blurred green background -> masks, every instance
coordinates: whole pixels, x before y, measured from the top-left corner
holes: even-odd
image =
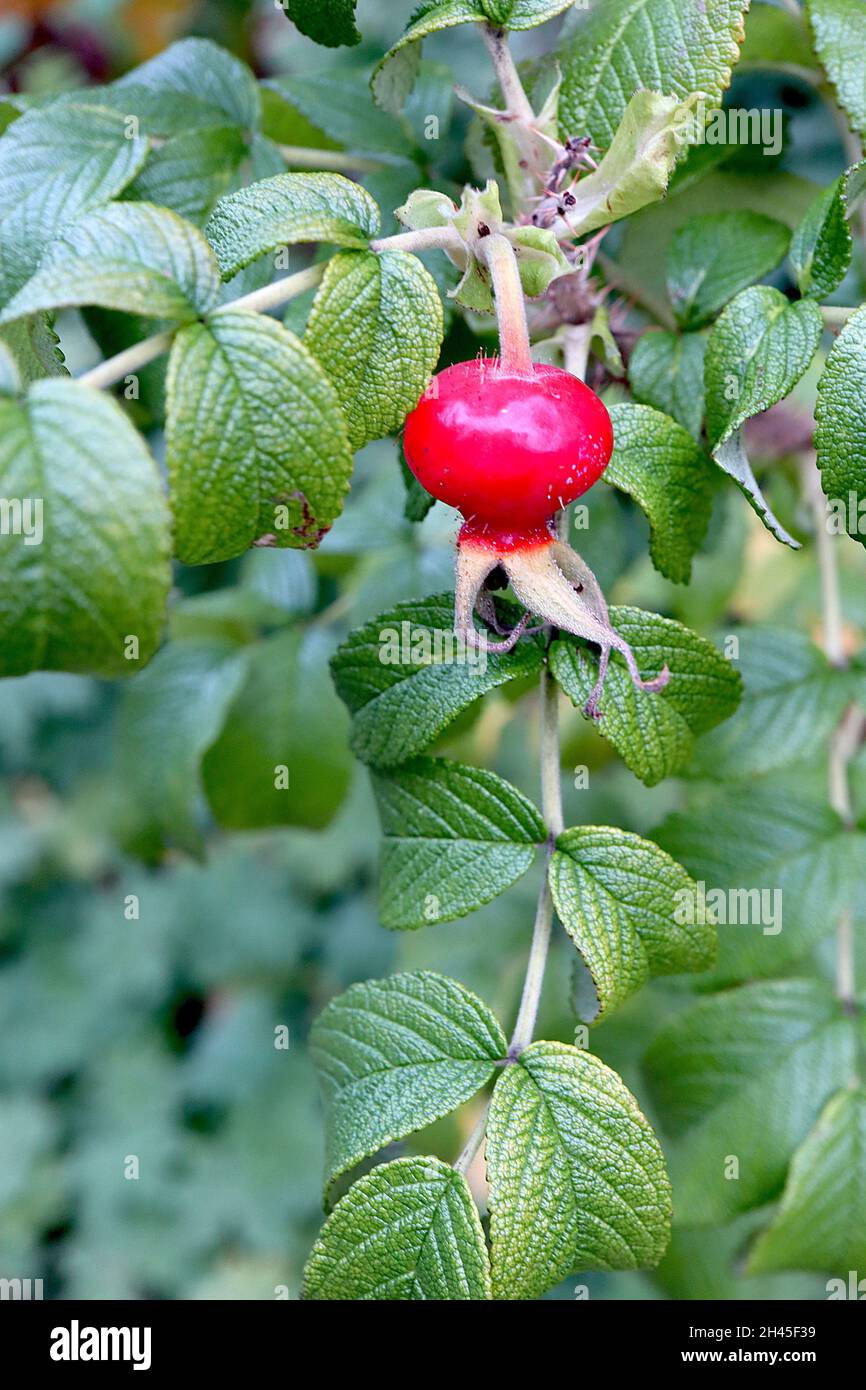
[[[311,1020],[332,994],[359,979],[427,965],[455,977],[483,996],[507,1023],[515,1014],[537,887],[533,875],[468,920],[397,937],[378,927],[376,909],[377,823],[366,774],[350,760],[343,712],[327,688],[326,657],[347,630],[401,600],[449,588],[454,517],[438,505],[418,527],[408,521],[394,440],[365,448],[346,512],[316,555],[260,550],[234,564],[179,571],[172,629],[178,647],[197,640],[265,643],[266,653],[289,651],[312,695],[284,713],[298,791],[294,827],[233,833],[215,826],[198,794],[181,837],[163,836],[162,809],[180,799],[171,750],[147,744],[148,672],[123,689],[93,680],[42,674],[0,684],[0,1277],[44,1278],[46,1296],[78,1298],[268,1298],[297,1292],[302,1262],[320,1222],[321,1112],[304,1042]],[[26,0],[0,19],[0,60],[8,90],[37,93],[109,80],[187,33],[210,36],[247,60],[259,76],[368,67],[397,36],[412,7],[389,0],[360,0],[361,47],[329,52],[301,38],[269,0],[76,0],[55,4]],[[809,550],[796,556],[773,543],[732,488],[722,493],[689,590],[662,581],[646,559],[647,524],[625,497],[600,486],[590,498],[591,528],[577,540],[613,600],[666,612],[708,634],[744,621],[769,620],[815,635],[818,617],[817,576]],[[790,1275],[745,1280],[738,1274],[739,1254],[754,1222],[751,1217],[721,1232],[680,1233],[658,1273],[584,1278],[594,1298],[824,1296],[821,1277]],[[703,792],[699,783],[642,788],[572,709],[563,712],[566,821],[606,821],[644,832]],[[809,199],[801,180],[826,181],[844,167],[839,133],[827,111],[796,78],[743,74],[734,92],[738,104],[780,105],[789,120],[781,165],[795,218]],[[449,736],[448,748],[468,762],[489,764],[535,796],[537,750],[535,705],[522,695],[493,695]],[[689,985],[653,984],[593,1036],[593,1046],[645,1101],[639,1059],[654,1029],[681,1004]],[[439,166],[456,182],[471,175],[462,153],[466,121],[449,103],[444,61],[460,79],[479,78],[479,48],[471,33],[457,28],[428,45],[429,98],[445,116]],[[634,221],[620,250],[636,266],[656,261],[672,227],[703,205],[705,183]],[[572,950],[564,938],[556,943],[543,1000],[541,1035],[572,1038]],[[766,435],[772,505],[802,535],[811,525],[797,492],[797,464],[770,430]],[[69,367],[80,371],[99,356],[107,325],[68,315],[57,324]],[[455,1156],[478,1111],[472,1105],[397,1149]],[[845,547],[844,608],[852,635],[866,629],[866,595],[855,547]],[[460,324],[446,341],[446,360],[474,355],[485,341]],[[239,796],[244,768],[218,749],[209,770]],[[395,174],[391,198],[379,171],[376,193],[391,208],[404,197]],[[195,719],[204,690],[191,682],[188,707]],[[815,372],[796,393],[809,413]],[[548,36],[537,31],[520,41],[522,56]],[[588,767],[589,789],[575,790],[573,770]],[[572,1297],[574,1279],[552,1296]]]

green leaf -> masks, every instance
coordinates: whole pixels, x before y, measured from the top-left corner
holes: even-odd
[[[68,376],[59,336],[54,332],[52,315],[40,314],[0,328],[0,341],[12,355],[22,382],[26,386],[47,376]]]
[[[837,670],[805,634],[761,625],[735,633],[739,644],[738,664],[746,688],[738,711],[725,726],[705,736],[697,747],[694,770],[700,775],[724,779],[750,777],[784,767],[810,754],[824,743],[838,723],[850,699],[866,695],[866,672]]]
[[[768,1229],[760,1235],[750,1254],[747,1271],[751,1274],[781,1269],[809,1269],[832,1273],[847,1281],[849,1270],[862,1270],[866,1256],[866,1091],[862,1086],[846,1088],[828,1102],[815,1127],[794,1155],[780,1206]]]
[[[347,745],[347,719],[334,694],[327,667],[327,649],[320,634],[283,631],[250,648],[247,680],[236,694],[219,736],[206,753],[201,767],[205,791],[216,819],[226,829],[253,829],[281,824],[321,829],[332,821],[348,789],[352,766]]]
[[[248,654],[230,642],[171,642],[161,649],[147,669],[134,679],[125,690],[118,726],[117,762],[119,775],[135,802],[138,822],[162,841],[176,844],[193,854],[200,854],[204,843],[196,814],[200,785],[200,765],[203,754],[219,735],[230,705],[245,679]]]
[[[371,82],[374,97],[378,105],[393,113],[401,111],[414,86],[421,60],[421,41],[430,34],[465,23],[492,23],[515,30],[525,30],[543,23],[569,7],[571,0],[440,0],[440,4],[434,1],[418,7],[403,35],[373,70]],[[503,19],[492,15],[494,9],[497,16],[508,14]]]
[[[796,14],[777,6],[761,3],[751,7],[746,22],[746,38],[741,50],[740,71],[751,64],[762,67],[791,64],[807,68],[814,68],[814,58],[802,13]]]
[[[680,334],[663,330],[651,330],[640,337],[630,357],[628,367],[629,383],[636,401],[671,417],[686,429],[696,440],[700,440],[705,409],[704,390],[704,358],[707,339],[700,333]]]
[[[706,983],[716,988],[739,980],[770,976],[805,956],[821,938],[832,932],[841,912],[856,901],[859,865],[866,850],[866,835],[846,830],[840,818],[819,798],[770,783],[728,789],[686,812],[671,815],[653,833],[653,838],[688,870],[701,887],[701,902],[718,920],[719,964]]]
[[[409,929],[462,917],[484,905],[517,881],[532,866],[536,845],[543,843],[548,833],[539,812],[523,794],[489,770],[464,766],[449,760],[421,758],[374,778],[384,838],[380,869],[380,917],[384,927]]]
[[[668,246],[666,265],[668,294],[678,321],[684,328],[693,329],[708,323],[724,305],[742,290],[765,276],[777,266],[788,250],[791,233],[783,223],[757,213],[734,211],[693,217],[675,233]]]
[[[790,302],[781,292],[769,286],[754,286],[741,293],[717,320],[708,339],[705,369],[709,441],[714,449],[729,440],[745,421],[787,396],[810,365],[820,343],[823,325],[819,308],[810,301]]]
[[[781,543],[794,550],[801,549],[801,543],[787,531],[768,504],[755,477],[750,461],[746,452],[742,429],[738,428],[726,441],[715,448],[712,455],[719,468],[734,481],[766,528]]]
[[[651,1127],[620,1078],[593,1055],[558,1042],[536,1042],[502,1073],[494,1090],[487,1130],[487,1151],[494,1297],[518,1301],[536,1298],[571,1273],[587,1269],[633,1269],[659,1262],[669,1237],[671,1198],[662,1152]]]
[[[353,465],[337,395],[321,367],[295,336],[272,318],[228,307],[214,314],[207,324],[190,325],[175,338],[168,369],[167,449],[177,556],[185,563],[204,563],[234,557],[265,536],[269,543],[297,548],[315,546],[340,512]]]
[[[155,318],[189,322],[215,307],[220,291],[219,269],[210,247],[194,226],[167,209],[144,203],[115,203],[91,212],[67,227],[50,246],[37,272],[9,303],[0,317],[0,323],[63,307],[94,305]]]
[[[256,130],[261,118],[260,96],[256,82],[248,66],[223,47],[205,39],[187,38],[174,43],[149,61],[135,68],[99,93],[100,99],[108,101],[121,113],[137,115],[149,134],[168,135],[179,134],[203,127],[233,125],[244,131]]]
[[[749,0],[709,0],[697,7],[692,0],[606,0],[580,16],[576,31],[562,54],[563,74],[559,111],[560,127],[564,135],[589,134],[600,147],[608,148],[632,94],[641,87],[685,99],[695,92],[703,93],[709,106],[719,104],[737,60]]]
[[[121,114],[80,101],[29,111],[7,129],[0,140],[0,302],[4,303],[33,274],[44,248],[61,227],[88,210],[117,196],[133,179],[146,160],[148,145],[144,139],[131,137]]]
[[[807,0],[807,11],[814,38],[815,49],[836,91],[839,103],[848,115],[852,128],[862,136],[866,134],[866,14],[860,0]]]
[[[263,85],[267,91],[272,91],[300,113],[329,139],[352,151],[382,153],[404,162],[411,151],[403,123],[373,104],[368,83],[359,74],[341,70],[338,76],[318,73],[282,75],[268,79]]]
[[[850,168],[814,200],[794,232],[789,253],[798,286],[803,295],[820,300],[826,298],[840,285],[848,270],[852,258],[853,241],[848,218],[854,206],[862,197],[866,183],[866,160]]]
[[[632,96],[615,131],[606,154],[595,171],[581,179],[573,191],[575,202],[568,211],[567,222],[573,234],[581,235],[621,219],[660,199],[664,194],[680,152],[687,142],[693,119],[693,99],[684,102],[656,91],[640,90]]]
[[[646,1056],[646,1067],[654,1098],[677,1141],[669,1149],[678,1223],[686,1226],[712,1224],[775,1199],[780,1194],[793,1149],[805,1139],[829,1097],[846,1083],[855,1061],[853,1026],[827,988],[813,981],[786,980],[765,984],[748,984],[700,1002],[681,1013],[657,1035]]]
[[[310,1052],[324,1094],[326,1115],[325,1196],[335,1179],[380,1149],[450,1113],[484,1086],[495,1073],[496,1063],[505,1057],[508,1044],[496,1019],[483,1002],[457,982],[430,971],[416,971],[356,984],[331,1001],[315,1022],[310,1035]]]
[[[648,787],[683,770],[692,756],[695,735],[713,727],[731,715],[739,703],[742,686],[739,674],[709,642],[672,620],[634,608],[611,608],[611,625],[631,644],[641,672],[658,673],[666,663],[672,675],[665,689],[654,694],[636,689],[621,658],[613,654],[605,682],[602,704],[603,716],[594,727],[614,746],[627,765]],[[554,676],[575,705],[582,709],[598,677],[598,659],[595,652],[571,637],[561,636],[551,646],[550,659]]]
[[[344,1300],[488,1300],[491,1296],[487,1251],[478,1214],[464,1177],[435,1157],[412,1157],[382,1165],[355,1183],[325,1223],[306,1265],[302,1297],[307,1299]]]
[[[695,886],[687,872],[656,845],[630,832],[609,827],[579,826],[559,835],[549,869],[550,886],[558,917],[578,949],[591,974],[598,999],[597,1017],[619,1005],[653,976],[706,969],[715,962],[716,940],[712,923],[690,920],[685,909],[694,902]]]
[[[330,47],[353,46],[362,40],[355,23],[355,12],[357,0],[318,0],[312,5],[306,0],[286,0],[285,6],[281,6],[288,17],[302,33],[318,44]]]
[[[225,197],[218,202],[205,228],[206,234],[215,251],[224,279],[229,279],[257,258],[282,246],[299,242],[323,241],[350,247],[364,247],[379,229],[379,211],[374,201],[361,186],[338,174],[320,173],[292,173],[261,180]]]
[[[534,641],[521,642],[508,655],[494,655],[464,646],[453,630],[453,595],[449,593],[403,604],[354,631],[340,647],[331,662],[336,689],[354,717],[351,743],[359,759],[379,767],[392,767],[426,750],[457,716],[487,692],[510,681],[539,674],[543,660],[542,648]]]
[[[169,587],[169,520],[156,466],[143,441],[114,400],[65,379],[36,381],[24,402],[0,398],[0,484],[4,497],[22,502],[22,520],[27,524],[27,502],[31,523],[22,534],[0,535],[0,571],[4,596],[0,608],[0,675],[17,675],[35,669],[61,670],[111,676],[130,675],[154,653],[160,637]],[[137,638],[138,653],[132,654],[131,637]]]
[[[337,254],[329,263],[308,322],[304,342],[331,378],[346,416],[352,450],[398,430],[427,385],[438,358],[443,328],[442,306],[436,284],[416,256],[398,251],[384,251],[380,255],[358,251]]]
[[[145,166],[125,191],[126,199],[147,202],[168,208],[197,225],[203,224],[217,200],[228,192],[240,166],[250,153],[240,129],[232,126],[211,126],[184,132],[170,138],[152,153]]]
[[[866,386],[866,308],[862,308],[848,320],[832,347],[818,385],[815,444],[823,489],[837,514],[841,514],[849,534],[866,546],[866,529],[862,514],[866,490],[866,424],[862,407]]]
[[[701,546],[708,527],[716,483],[716,472],[693,437],[679,423],[647,406],[624,403],[611,407],[610,414],[614,430],[614,453],[604,475],[605,481],[634,498],[646,514],[650,524],[650,553],[654,565],[666,577],[681,584],[689,581],[693,556]]]

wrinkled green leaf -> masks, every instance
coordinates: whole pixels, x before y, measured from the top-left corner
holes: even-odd
[[[426,750],[459,713],[489,691],[512,680],[539,673],[543,658],[542,649],[535,641],[521,642],[509,655],[490,655],[462,645],[453,630],[453,595],[445,594],[403,604],[352,632],[333,657],[332,670],[336,687],[353,716],[352,746],[359,759],[379,767],[392,767]]]
[[[228,192],[241,164],[248,156],[249,150],[240,130],[232,126],[213,126],[183,132],[170,138],[152,153],[143,169],[125,191],[126,199],[138,200],[169,208],[199,226],[205,221],[218,199]]]
[[[379,230],[379,211],[374,201],[361,186],[338,174],[324,173],[291,173],[261,180],[223,198],[217,204],[204,230],[215,251],[224,279],[229,279],[257,258],[282,246],[303,241],[322,241],[350,247],[363,247]]]
[[[261,116],[260,98],[256,82],[248,66],[222,46],[203,38],[186,38],[170,45],[165,50],[99,92],[100,99],[110,103],[119,112],[138,116],[148,134],[173,135],[208,126],[236,125],[242,131],[256,130]]]
[[[672,675],[665,689],[654,694],[636,689],[624,664],[614,652],[607,675],[601,704],[603,716],[596,724],[597,731],[610,741],[631,770],[649,787],[685,768],[693,755],[694,737],[730,716],[739,704],[742,685],[739,674],[710,643],[674,621],[636,608],[611,608],[611,625],[631,644],[642,674],[657,674],[666,663]],[[553,674],[574,704],[582,709],[597,679],[598,661],[595,652],[572,637],[560,636],[551,647],[550,658]]]
[[[647,406],[624,403],[612,406],[610,413],[614,431],[614,453],[604,475],[605,481],[632,496],[646,514],[650,524],[650,553],[654,566],[674,582],[688,582],[692,559],[702,543],[708,528],[717,474],[701,448],[679,423]]]
[[[590,7],[561,55],[563,71],[559,116],[562,135],[590,134],[600,147],[608,148],[632,94],[641,87],[684,99],[697,92],[704,93],[709,106],[719,104],[739,55],[748,0],[709,0],[697,7],[692,0],[608,0]]]
[[[298,111],[329,139],[352,151],[382,153],[403,161],[411,153],[403,123],[373,105],[369,85],[360,74],[342,70],[337,74],[318,73],[282,75],[268,79],[264,84],[266,91],[272,91]]]
[[[168,209],[145,203],[115,203],[92,212],[66,228],[50,246],[38,271],[4,309],[0,323],[63,307],[95,305],[151,317],[189,322],[215,307],[220,291],[219,269],[211,249],[196,228]]]
[[[362,40],[355,23],[356,0],[318,0],[312,5],[306,0],[286,0],[281,6],[288,17],[302,33],[317,43],[330,47],[353,46]]]
[[[310,314],[304,342],[332,379],[346,417],[352,450],[358,449],[371,440],[396,432],[418,401],[437,363],[442,336],[442,305],[435,282],[415,256],[399,251],[385,251],[378,255],[361,251],[340,253],[330,261]]]
[[[866,135],[866,13],[858,0],[807,0],[806,8],[819,58],[836,90],[839,102],[849,117],[852,128],[862,135]]]
[[[325,1188],[364,1158],[453,1111],[489,1081],[508,1046],[498,1022],[483,1002],[455,981],[430,971],[416,971],[359,983],[331,1001],[317,1019],[310,1034],[310,1051],[323,1092],[326,1106]]]
[[[63,670],[108,676],[131,675],[152,656],[160,638],[169,586],[169,520],[156,466],[145,444],[114,400],[65,379],[36,381],[24,402],[0,398],[0,476],[4,498],[21,501],[22,534],[11,529],[0,537],[0,571],[3,597],[0,601],[0,675],[15,675],[37,669]],[[137,654],[129,644],[129,637],[137,638]]]
[[[672,417],[696,439],[700,439],[705,408],[704,395],[704,358],[707,340],[701,333],[680,334],[663,330],[653,330],[640,337],[631,355],[628,366],[629,382],[636,401]]]
[[[823,489],[849,534],[866,546],[866,421],[863,410],[863,402],[866,391],[866,307],[851,317],[832,347],[818,385],[815,444]]]
[[[780,1194],[793,1151],[807,1136],[828,1098],[846,1082],[855,1058],[853,1028],[829,990],[814,981],[785,980],[766,984],[749,984],[702,1001],[685,1010],[659,1032],[646,1055],[646,1068],[656,1103],[665,1122],[679,1138],[669,1149],[677,1219],[683,1226],[712,1224],[775,1199]],[[734,1178],[731,1161],[739,1164]]]
[[[818,195],[795,230],[790,247],[790,259],[801,294],[820,300],[831,294],[842,283],[851,262],[853,243],[848,217],[863,194],[866,183],[866,160],[849,168],[834,184]]]
[[[336,1207],[323,1228],[306,1264],[302,1298],[332,1300],[485,1300],[491,1297],[487,1250],[478,1214],[464,1177],[435,1157],[416,1157],[385,1164],[358,1180]]]
[[[693,329],[708,323],[724,305],[743,289],[765,276],[776,267],[788,250],[790,231],[783,223],[757,213],[733,211],[725,214],[708,214],[692,218],[673,235],[668,247],[666,264],[668,294],[678,321],[684,328]]]
[[[500,894],[526,872],[535,858],[535,847],[546,839],[546,827],[536,808],[522,793],[487,769],[469,767],[447,760],[420,758],[374,780],[384,838],[380,867],[380,915],[383,926],[404,929],[462,917]]]
[[[340,512],[352,465],[345,425],[334,388],[317,362],[295,336],[274,320],[260,314],[228,308],[215,313],[207,324],[190,325],[176,337],[169,362],[167,436],[168,466],[175,525],[176,553],[186,563],[205,563],[236,556],[266,536],[271,544],[300,548],[315,546]]]
[[[653,1131],[621,1079],[593,1055],[558,1042],[536,1042],[502,1073],[494,1090],[487,1130],[487,1151],[494,1297],[503,1300],[535,1299],[570,1273],[585,1269],[632,1269],[659,1262],[669,1237],[671,1196],[662,1153]]]
[[[639,989],[652,976],[707,969],[715,960],[716,942],[712,923],[689,920],[685,910],[694,901],[695,885],[683,868],[651,842],[627,831],[609,827],[582,826],[567,830],[558,837],[549,870],[551,890],[558,917],[573,940],[591,973],[598,1000],[598,1015],[610,1011]]]

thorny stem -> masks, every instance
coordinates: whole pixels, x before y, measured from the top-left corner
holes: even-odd
[[[478,239],[477,254],[490,270],[492,275],[499,334],[501,362],[506,369],[520,375],[532,376],[533,370],[524,296],[514,249],[506,237],[499,232]]]
[[[528,124],[535,120],[535,114],[524,89],[505,35],[504,31],[491,25],[482,25],[481,35],[489,53],[506,106],[508,115],[512,118]]]
[[[825,503],[817,472],[810,459],[806,464],[806,485],[814,519],[822,604],[822,646],[831,665],[843,671],[849,662],[845,649],[837,558],[838,546],[828,530]],[[866,715],[854,704],[847,707],[830,740],[828,751],[828,800],[847,830],[853,830],[854,816],[849,779],[849,766],[866,732]],[[836,934],[836,994],[845,1007],[854,1008],[856,1000],[855,951],[853,914],[850,906],[845,906],[839,916]]]

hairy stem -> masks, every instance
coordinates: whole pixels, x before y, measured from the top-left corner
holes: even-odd
[[[519,375],[531,376],[533,371],[524,297],[515,252],[507,238],[499,232],[478,239],[477,254],[490,270],[492,275],[499,334],[501,362],[506,369]]]
[[[454,227],[447,225],[407,231],[370,241],[370,248],[374,253],[386,250],[401,250],[413,252],[436,248],[451,251],[465,249],[462,239]]]
[[[101,363],[77,378],[79,384],[99,388],[106,388],[136,372],[170,350],[177,329],[170,329],[146,339]],[[279,306],[318,284],[324,272],[325,264],[316,264],[239,298],[224,307],[231,310],[240,309],[255,312],[262,312]]]
[[[531,104],[527,96],[518,72],[504,31],[491,25],[481,25],[481,35],[490,55],[509,118],[532,124],[535,118]]]
[[[515,1059],[532,1040],[541,994],[551,935],[553,908],[545,862],[544,877],[539,894],[530,953],[518,1015],[508,1050],[509,1058]],[[550,837],[547,856],[549,862],[553,842],[564,828],[561,791],[558,709],[558,689],[546,665],[542,673],[540,689],[541,719],[541,773],[542,809]]]
[[[827,526],[826,508],[818,474],[810,460],[806,464],[806,486],[814,518],[822,604],[822,647],[832,665],[841,671],[849,664],[845,648],[838,565],[838,539],[831,536]],[[866,716],[856,705],[849,705],[831,736],[828,751],[828,800],[846,828],[851,831],[855,825],[849,777],[850,764],[866,732]],[[856,1000],[855,955],[853,914],[849,905],[840,912],[836,932],[836,995],[846,1007],[853,1008]]]

